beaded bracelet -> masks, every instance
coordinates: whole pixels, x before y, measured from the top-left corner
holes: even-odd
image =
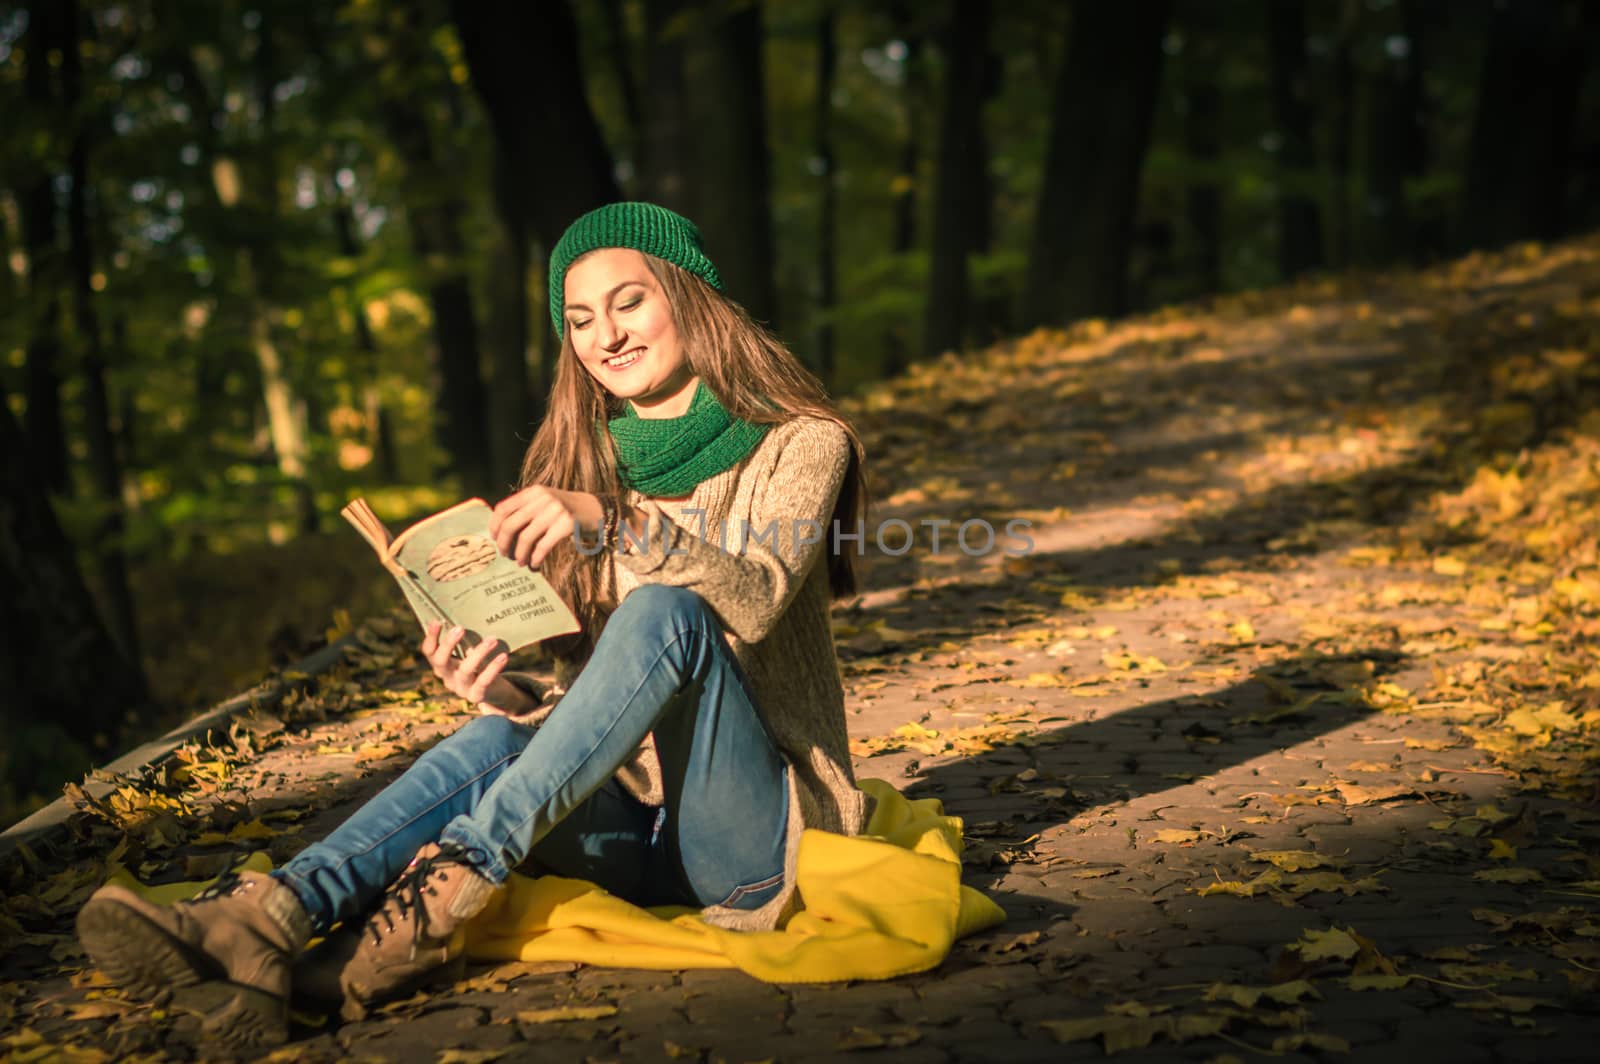
[[[608,497],[601,498],[602,514],[600,537],[601,546],[609,546],[615,543],[619,517],[619,510],[615,500]]]

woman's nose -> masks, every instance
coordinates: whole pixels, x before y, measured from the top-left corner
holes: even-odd
[[[626,334],[609,315],[600,315],[597,323],[599,327],[599,341],[602,347],[609,351],[614,353],[626,339]]]

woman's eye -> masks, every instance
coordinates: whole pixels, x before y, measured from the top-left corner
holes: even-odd
[[[624,311],[636,308],[642,300],[642,297],[636,297],[620,305],[619,309]]]
[[[573,321],[570,323],[572,328],[576,330],[586,329],[591,323],[593,319],[588,319],[581,321]]]

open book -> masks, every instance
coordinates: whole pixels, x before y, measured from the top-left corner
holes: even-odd
[[[577,632],[581,625],[544,576],[501,553],[489,533],[490,506],[479,498],[470,499],[428,517],[392,537],[364,499],[357,498],[340,512],[364,537],[399,584],[424,629],[429,621],[441,621],[444,633],[457,624],[467,630],[455,652],[458,658],[485,639],[501,641],[510,652],[552,637]]]

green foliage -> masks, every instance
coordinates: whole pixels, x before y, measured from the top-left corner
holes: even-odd
[[[301,533],[308,497],[324,530],[349,494],[396,493],[396,512],[451,500],[450,459],[436,444],[438,385],[430,286],[443,276],[467,276],[481,334],[498,315],[487,309],[504,238],[493,191],[496,145],[445,4],[291,0],[273,5],[142,0],[84,5],[82,103],[66,108],[62,55],[46,56],[26,10],[0,14],[0,104],[9,118],[0,188],[0,380],[18,415],[29,418],[27,348],[47,333],[59,339],[60,400],[72,486],[56,503],[65,529],[86,555],[119,550],[131,559],[154,645],[185,637],[175,620],[207,593],[184,574],[256,573],[257,594],[225,581],[259,626],[229,631],[242,664],[218,668],[214,637],[199,641],[183,667],[152,660],[164,698],[185,704],[248,679],[271,628],[298,606],[314,629],[332,605],[296,599],[299,577],[265,580],[271,547]],[[814,362],[823,326],[834,333],[836,392],[854,391],[918,348],[928,277],[941,103],[950,91],[988,91],[979,154],[988,185],[987,245],[971,258],[970,343],[983,344],[1005,329],[1026,270],[1069,8],[1040,0],[997,6],[989,47],[1002,61],[993,86],[947,86],[941,38],[949,6],[844,2],[763,5],[765,92],[781,332],[803,359]],[[1337,268],[1384,252],[1383,222],[1363,213],[1376,163],[1371,131],[1405,26],[1402,5],[1363,5],[1348,27],[1336,7],[1311,7],[1305,79],[1317,121],[1313,165],[1285,166],[1271,101],[1265,15],[1251,4],[1218,9],[1203,26],[1182,12],[1164,42],[1166,60],[1131,246],[1130,286],[1136,306],[1202,297],[1206,248],[1191,205],[1197,191],[1217,195],[1221,287],[1240,290],[1276,282],[1280,201],[1295,194],[1315,202]],[[1416,254],[1432,254],[1458,205],[1483,48],[1476,16],[1426,27],[1424,150],[1401,183]],[[652,56],[643,0],[575,5],[587,93],[626,190],[638,193]],[[125,491],[109,500],[91,486],[83,360],[90,343],[73,311],[65,192],[71,149],[79,136],[88,149],[92,286]],[[816,141],[817,25],[831,16],[839,55],[831,104],[833,172],[822,174]],[[266,411],[263,339],[276,350],[303,470],[284,460]],[[825,181],[837,191],[837,302],[821,304],[819,209]],[[30,188],[53,181],[53,246],[35,257],[29,239]],[[451,212],[460,241],[425,248],[414,230],[420,209]],[[540,361],[542,248],[531,249],[529,376]],[[1205,89],[1217,98],[1214,157],[1194,148],[1194,99]],[[680,38],[730,6],[691,2],[666,30]],[[1342,182],[1334,172],[1335,114],[1348,113],[1349,162]],[[126,512],[120,538],[97,533],[114,506]],[[1341,54],[1354,72],[1347,99],[1335,76]],[[899,210],[909,204],[909,245],[901,244]],[[48,68],[45,100],[27,71]]]

